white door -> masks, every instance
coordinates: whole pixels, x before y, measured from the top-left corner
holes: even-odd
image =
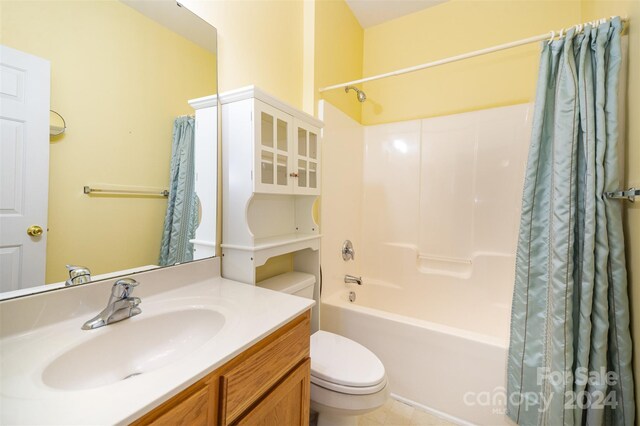
[[[49,156],[50,63],[46,60],[5,46],[0,46],[0,291],[4,292],[44,284],[45,276]],[[30,236],[27,231],[32,226],[40,227],[43,234]]]

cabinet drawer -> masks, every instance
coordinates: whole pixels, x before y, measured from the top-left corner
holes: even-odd
[[[223,373],[221,379],[221,399],[223,403],[221,410],[222,424],[228,424],[232,422],[255,402],[301,361],[309,356],[310,323],[308,314],[299,318],[295,324],[285,332],[265,346],[245,359],[239,364],[227,372]]]

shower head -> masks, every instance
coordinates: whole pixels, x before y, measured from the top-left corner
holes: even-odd
[[[347,93],[352,89],[357,93],[357,97],[358,101],[362,103],[363,102],[366,100],[366,94],[361,90],[353,86],[346,86],[345,88],[345,92]]]

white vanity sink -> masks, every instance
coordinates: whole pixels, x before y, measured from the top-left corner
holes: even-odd
[[[138,274],[134,277],[140,284],[132,295],[141,298],[142,314],[92,330],[82,330],[82,325],[106,306],[114,280],[106,281],[13,300],[0,302],[0,424],[46,424],[51,425],[128,424],[205,376],[312,306],[313,301],[226,280],[219,276],[220,259],[215,258]]]
[[[172,363],[197,350],[219,332],[225,323],[225,316],[216,310],[206,309],[186,309],[149,316],[142,315],[87,332],[87,340],[59,355],[42,372],[42,381],[46,386],[63,390],[78,390],[95,388],[107,385],[149,372]]]

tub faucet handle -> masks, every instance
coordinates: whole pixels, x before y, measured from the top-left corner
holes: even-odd
[[[352,242],[349,240],[345,240],[342,246],[342,250],[341,251],[343,260],[346,261],[351,260],[355,260],[355,250],[354,250]]]

